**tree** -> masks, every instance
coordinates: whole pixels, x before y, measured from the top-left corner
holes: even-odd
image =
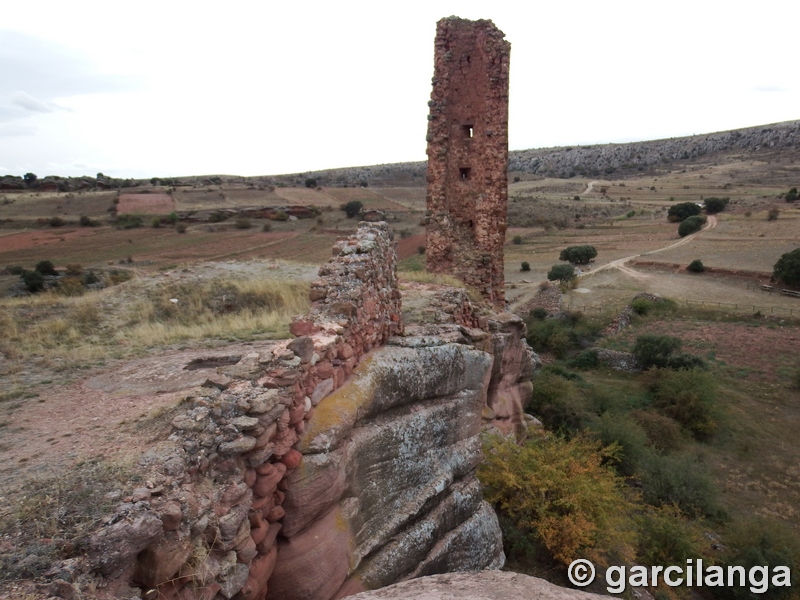
[[[704,272],[705,268],[701,260],[695,259],[688,265],[687,270],[694,273],[699,273]]]
[[[696,203],[690,202],[685,202],[671,206],[668,211],[668,220],[671,222],[680,222],[692,216],[699,215],[702,209]]]
[[[363,207],[363,203],[357,200],[353,200],[347,203],[342,207],[348,218],[352,218],[358,215]]]
[[[43,275],[55,276],[58,275],[52,262],[48,260],[43,260],[36,263],[35,271]]]
[[[681,222],[678,228],[678,233],[681,238],[701,230],[706,221],[705,217],[698,215],[689,217],[682,221]]]
[[[317,187],[317,179],[313,178],[309,178],[305,179],[305,187],[309,188],[313,188]]]
[[[590,245],[581,245],[579,246],[570,246],[561,251],[559,256],[559,260],[563,260],[575,264],[588,264],[591,260],[597,256],[597,251],[595,247]]]
[[[783,254],[774,265],[772,279],[775,281],[779,281],[788,286],[800,286],[800,248],[793,249],[793,251]]]
[[[27,172],[23,177],[27,187],[36,187],[38,184],[38,179],[37,175],[31,172]]]
[[[570,264],[563,263],[554,265],[548,272],[547,275],[548,280],[553,281],[557,280],[563,283],[566,283],[575,277],[575,268]]]
[[[530,264],[526,261],[521,262],[521,266],[520,270],[523,272],[529,272],[531,269]]]
[[[709,197],[704,200],[704,204],[705,208],[707,214],[715,214],[723,211],[729,202],[730,199],[728,198]]]
[[[784,197],[786,202],[793,202],[797,200],[800,196],[798,195],[798,191],[796,187],[793,187]]]

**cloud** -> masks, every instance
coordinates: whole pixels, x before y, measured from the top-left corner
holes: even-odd
[[[766,86],[761,86],[752,88],[752,91],[757,92],[776,93],[786,93],[790,91],[786,88],[770,85]]]
[[[37,99],[23,91],[17,91],[12,94],[11,102],[29,111],[43,113],[49,113],[54,112],[54,109],[46,103]]]
[[[57,98],[79,95],[101,93],[128,91],[140,87],[141,83],[132,78],[104,72],[92,61],[81,53],[58,44],[19,32],[0,29],[0,73],[4,74],[0,81],[0,94],[21,90],[47,104]]]

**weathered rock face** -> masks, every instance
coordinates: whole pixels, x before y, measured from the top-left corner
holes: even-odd
[[[147,372],[160,381],[153,389],[168,389],[183,401],[172,420],[172,435],[146,452],[139,462],[144,483],[90,539],[89,567],[104,579],[105,598],[134,584],[163,598],[329,600],[402,580],[442,572],[501,567],[504,559],[497,517],[483,499],[474,472],[481,455],[479,433],[491,425],[508,433],[524,426],[520,413],[530,397],[527,383],[534,358],[524,341],[524,323],[512,315],[496,314],[472,304],[466,292],[436,285],[416,310],[429,319],[405,333],[392,243],[386,223],[362,224],[357,235],[336,245],[334,256],[311,287],[312,309],[291,323],[296,339],[237,346],[212,352],[195,351]],[[115,380],[95,379],[93,385],[110,391],[128,385],[132,374],[123,368]]]
[[[375,591],[361,593],[353,596],[351,600],[532,600],[598,600],[609,597],[577,590],[560,587],[542,579],[511,572],[488,571],[477,573],[449,573],[426,577],[400,583]]]
[[[466,345],[405,337],[397,342],[417,347],[387,346],[376,351],[356,369],[355,378],[319,404],[297,447],[305,457],[287,483],[286,509],[276,569],[269,586],[271,599],[322,600],[380,587],[410,577],[453,570],[499,568],[504,562],[500,530],[494,513],[482,500],[480,486],[473,473],[481,457],[479,431],[493,361],[490,355]]]
[[[427,249],[426,253],[427,269],[432,272],[454,274],[480,291],[491,304],[502,307],[504,299],[503,246],[505,240],[507,205],[509,44],[490,20],[472,21],[451,17],[438,21],[435,47],[433,89],[431,94],[428,133]]]

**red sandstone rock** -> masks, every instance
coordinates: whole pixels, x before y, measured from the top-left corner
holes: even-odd
[[[183,516],[181,506],[178,502],[172,501],[166,503],[160,510],[160,515],[164,531],[172,531],[179,528]]]
[[[237,558],[238,562],[245,564],[249,564],[257,555],[256,542],[249,536],[236,550]]]
[[[257,474],[255,469],[249,468],[251,469],[246,469],[243,478],[245,483],[248,487],[252,488],[257,478]]]
[[[269,475],[259,475],[253,489],[256,496],[263,497],[270,497],[276,489],[279,482],[286,471],[286,464],[278,463]]]
[[[271,523],[265,539],[260,542],[257,547],[260,554],[267,554],[275,544],[278,533],[282,530],[282,523]]]
[[[302,454],[294,449],[290,449],[287,454],[282,457],[281,462],[285,465],[287,469],[294,469],[299,465],[302,458]]]
[[[266,516],[266,520],[271,523],[274,523],[279,521],[283,518],[285,514],[285,509],[281,506],[275,506],[269,512]]]

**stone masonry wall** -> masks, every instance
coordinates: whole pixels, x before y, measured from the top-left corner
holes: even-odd
[[[386,223],[363,224],[352,238],[336,244],[332,260],[320,269],[320,278],[311,285],[312,307],[308,315],[295,319],[290,330],[300,337],[275,343],[226,363],[225,356],[210,356],[206,362],[221,364],[202,390],[185,399],[188,406],[174,418],[172,436],[146,453],[140,461],[146,483],[123,502],[104,528],[91,537],[89,557],[92,571],[101,576],[101,597],[125,597],[130,585],[141,587],[145,598],[173,599],[265,599],[277,556],[276,540],[281,532],[287,479],[303,457],[294,447],[321,399],[342,385],[363,354],[403,330],[395,271],[396,256]]]
[[[435,44],[434,73],[428,120],[427,267],[429,271],[455,275],[478,290],[493,306],[502,307],[504,301],[503,247],[505,239],[507,204],[509,44],[500,30],[487,20],[472,21],[451,17],[438,21]]]

